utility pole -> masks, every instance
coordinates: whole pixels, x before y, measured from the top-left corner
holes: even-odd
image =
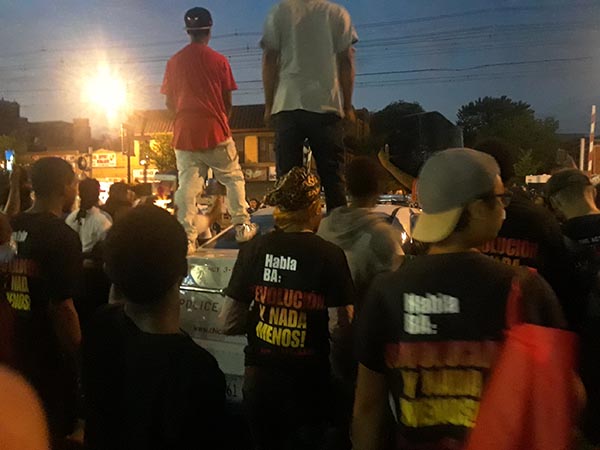
[[[589,146],[588,159],[588,170],[591,174],[595,173],[596,167],[595,161],[596,157],[594,150],[595,129],[596,119],[596,105],[592,105],[591,119],[590,126]]]
[[[127,155],[127,184],[131,184],[131,152],[129,146],[129,142],[126,142],[125,135],[125,124],[121,123],[120,133],[121,143],[121,153]]]
[[[581,138],[580,141],[580,149],[579,168],[582,171],[586,170],[585,169],[585,138]]]

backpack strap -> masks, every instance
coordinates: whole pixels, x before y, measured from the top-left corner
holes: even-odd
[[[521,298],[522,296],[521,285],[519,277],[515,276],[512,281],[506,305],[505,315],[506,326],[508,330],[522,322]]]
[[[522,294],[521,283],[527,277],[538,273],[534,268],[527,268],[527,270],[521,270],[513,277],[510,290],[508,295],[505,314],[506,316],[506,327],[509,328],[523,323]]]

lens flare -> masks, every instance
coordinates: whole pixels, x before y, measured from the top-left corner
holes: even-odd
[[[95,75],[85,81],[83,93],[84,101],[88,102],[102,109],[106,114],[109,121],[115,119],[119,112],[123,110],[127,103],[127,88],[125,83],[117,74],[112,72],[108,67],[100,67]]]

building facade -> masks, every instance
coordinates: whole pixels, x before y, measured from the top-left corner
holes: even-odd
[[[233,107],[230,123],[233,138],[236,145],[247,182],[262,182],[275,181],[275,154],[274,150],[275,136],[274,130],[264,124],[264,105],[242,105]],[[173,122],[171,114],[166,110],[141,110],[133,113],[128,120],[126,133],[133,142],[133,149],[136,159],[143,157],[140,153],[141,142],[151,142],[154,134],[173,134]]]

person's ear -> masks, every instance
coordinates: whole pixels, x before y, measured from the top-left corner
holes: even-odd
[[[548,201],[552,209],[560,212],[562,209],[563,204],[562,202],[557,196],[553,196],[548,199]]]
[[[467,209],[471,220],[486,220],[490,215],[490,208],[486,201],[481,199],[479,199],[472,202],[467,205]]]

